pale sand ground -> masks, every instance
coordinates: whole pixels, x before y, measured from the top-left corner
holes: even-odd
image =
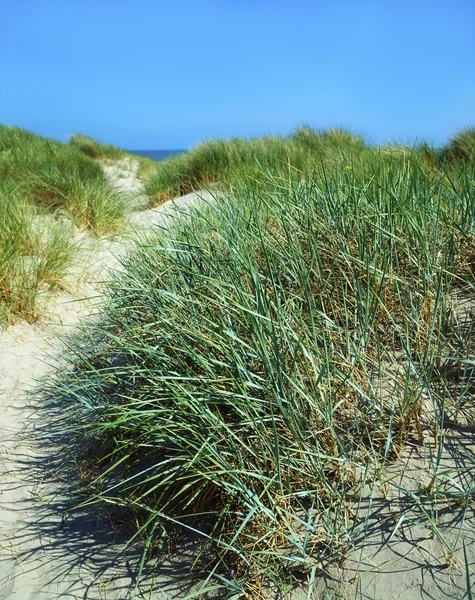
[[[125,157],[119,161],[114,163],[106,162],[103,165],[104,171],[111,181],[119,188],[134,192],[140,192],[142,185],[137,176],[139,163],[131,157]]]
[[[198,195],[191,194],[156,209],[132,213],[130,232],[110,239],[84,243],[81,259],[70,277],[70,290],[48,300],[46,317],[38,324],[17,323],[0,335],[0,600],[108,599],[123,600],[132,596],[139,557],[135,549],[127,549],[102,509],[67,512],[73,505],[69,485],[56,470],[66,448],[55,448],[38,440],[45,421],[40,409],[41,397],[36,391],[39,383],[48,379],[62,347],[57,338],[85,319],[92,319],[100,302],[101,282],[107,278],[107,269],[118,267],[118,257],[129,245],[135,230],[148,230],[153,224],[163,224],[166,216],[191,207],[199,200]],[[424,500],[423,505],[437,526],[442,538],[430,531],[415,498],[401,488],[417,494],[430,483],[433,473],[431,444],[428,438],[424,447],[409,447],[405,455],[383,478],[394,477],[387,485],[387,500],[378,487],[365,491],[360,507],[359,534],[345,561],[316,573],[318,582],[315,593],[295,593],[294,598],[361,598],[375,600],[400,600],[464,598],[467,590],[462,548],[465,542],[473,582],[475,578],[475,516],[473,496],[463,505],[439,501],[437,507]],[[475,433],[473,428],[449,425],[442,446],[438,482],[448,491],[475,488]],[[187,584],[186,571],[193,557],[193,547],[191,543],[174,556],[163,560],[153,576],[153,570],[145,577],[138,598],[183,598],[192,584]],[[135,164],[122,164],[121,168],[107,167],[107,174],[122,188],[135,192],[140,191]],[[51,410],[51,422],[62,417]]]

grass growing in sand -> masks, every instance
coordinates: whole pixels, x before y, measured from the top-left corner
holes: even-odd
[[[145,190],[152,206],[160,203],[166,198],[202,188],[229,190],[245,181],[249,185],[260,186],[263,172],[277,178],[283,169],[290,167],[303,173],[320,171],[320,176],[323,176],[323,170],[332,171],[338,168],[352,168],[370,175],[371,158],[379,156],[389,162],[403,162],[416,154],[419,161],[427,163],[427,167],[433,166],[438,152],[425,144],[412,148],[404,146],[390,145],[379,147],[369,146],[362,137],[342,129],[319,131],[303,125],[287,137],[271,136],[247,140],[236,138],[208,141],[200,144],[185,154],[170,158],[162,164],[158,172],[147,184]]]
[[[307,143],[310,139],[319,141],[320,135],[307,128],[302,128],[289,138],[270,136],[248,140],[233,138],[226,140],[212,140],[200,144],[185,154],[174,157],[164,162],[161,168],[146,186],[146,192],[149,196],[151,205],[157,204],[170,195],[185,194],[201,187],[220,187],[226,189],[241,182],[245,179],[249,181],[261,179],[261,173],[266,171],[277,175],[286,164],[300,170],[306,170],[318,152]],[[302,142],[299,136],[304,137],[306,142]]]
[[[123,223],[126,202],[123,195],[112,187],[99,164],[69,145],[45,138],[15,127],[0,126],[0,323],[8,322],[15,314],[33,321],[38,315],[37,298],[42,291],[60,286],[75,249],[73,224],[98,236],[119,229]]]
[[[74,134],[70,139],[70,144],[84,154],[105,164],[109,164],[115,162],[125,159],[132,159],[138,163],[137,176],[142,183],[146,183],[153,177],[154,177],[160,168],[159,163],[146,156],[137,155],[121,149],[111,144],[104,144],[91,137],[79,134]]]
[[[461,161],[465,163],[469,163],[475,161],[475,127],[468,127],[459,132],[449,140],[449,142],[443,150],[442,154],[445,159],[452,162]]]
[[[91,158],[98,159],[110,159],[115,161],[119,160],[125,156],[127,156],[127,152],[111,144],[105,144],[91,137],[80,134],[73,134],[70,138],[69,142],[73,147],[78,149],[82,153]]]
[[[458,326],[456,296],[474,293],[475,245],[475,207],[473,163],[447,164],[425,149],[410,154],[367,148],[361,139],[343,133],[317,134],[304,128],[290,138],[208,143],[165,163],[149,189],[150,196],[218,182],[233,190],[166,230],[155,232],[124,260],[125,271],[112,282],[101,325],[88,328],[77,345],[70,348],[73,371],[54,390],[76,415],[74,429],[83,442],[101,450],[88,502],[105,502],[129,509],[148,550],[166,546],[179,529],[201,532],[209,582],[225,590],[226,597],[260,597],[261,590],[272,583],[283,589],[308,576],[312,582],[323,561],[344,556],[356,538],[359,500],[364,485],[380,479],[383,466],[398,456],[408,439],[420,444],[428,431],[436,440],[442,419],[457,420],[462,412],[468,424],[474,426],[473,401],[447,392],[447,381],[463,381],[460,366],[474,360],[470,337]],[[470,490],[461,490],[462,498],[470,497]]]
[[[212,140],[200,144],[186,153],[170,158],[162,163],[160,169],[148,181],[145,188],[151,206],[160,204],[164,199],[204,188],[229,190],[245,181],[248,186],[261,184],[263,172],[278,177],[283,168],[291,167],[303,173],[319,171],[322,178],[324,170],[329,171],[340,168],[351,168],[370,177],[372,160],[378,157],[398,169],[398,164],[413,159],[430,171],[457,169],[460,163],[472,165],[475,155],[475,128],[468,128],[455,135],[444,148],[435,148],[424,142],[411,147],[402,144],[370,145],[360,136],[344,129],[316,130],[308,126],[300,126],[288,137],[269,136],[247,140],[236,138]]]
[[[75,250],[71,228],[66,222],[58,222],[51,216],[47,214],[38,217],[33,208],[24,199],[18,188],[8,181],[0,183],[0,214],[2,218],[0,230],[0,324],[10,321],[15,314],[32,321],[38,317],[37,302],[39,294],[46,289],[51,290],[61,285],[62,280],[73,258]]]
[[[61,209],[80,228],[100,234],[115,230],[121,225],[125,208],[124,198],[108,182],[100,165],[70,146],[14,127],[0,126],[0,178],[16,185],[21,195],[34,206],[53,212]]]

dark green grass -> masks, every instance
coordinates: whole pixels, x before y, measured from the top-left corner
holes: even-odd
[[[461,161],[467,163],[473,163],[475,160],[475,127],[467,127],[453,136],[443,150],[443,158],[452,163]]]
[[[127,152],[111,144],[105,144],[91,137],[80,134],[75,134],[71,136],[69,141],[71,145],[85,155],[95,159],[110,159],[116,161],[128,155]]]
[[[347,168],[298,173],[293,164],[261,170],[257,183],[237,185],[234,192],[196,210],[191,217],[151,236],[125,259],[124,270],[111,285],[100,326],[91,326],[71,349],[71,369],[54,390],[75,417],[73,428],[83,443],[101,449],[89,490],[91,503],[103,501],[129,509],[151,548],[166,544],[180,527],[199,531],[208,541],[209,578],[216,576],[225,590],[259,596],[260,585],[296,581],[318,568],[322,559],[342,557],[353,542],[357,501],[362,482],[377,481],[383,465],[399,453],[407,439],[421,442],[423,402],[443,362],[458,356],[463,335],[451,319],[451,298],[454,290],[473,285],[475,205],[473,173],[461,168],[456,175],[434,177],[424,160],[393,160],[375,152],[362,169],[353,161]],[[208,164],[222,156],[220,144],[208,145]],[[447,417],[456,409],[456,399],[447,399],[442,411]],[[262,140],[283,150],[287,142]],[[429,422],[436,436],[439,421]],[[240,157],[243,145],[232,142]],[[441,406],[434,405],[432,414],[440,414]]]

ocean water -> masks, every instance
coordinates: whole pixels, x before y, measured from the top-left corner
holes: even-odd
[[[129,150],[133,153],[141,156],[145,156],[149,157],[155,161],[162,161],[172,156],[179,154],[185,153],[187,151],[183,149],[164,149],[162,150]]]

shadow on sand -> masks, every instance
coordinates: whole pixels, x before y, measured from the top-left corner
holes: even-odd
[[[317,597],[332,598],[423,600],[458,599],[469,598],[468,591],[475,583],[475,428],[452,425],[445,433],[440,446],[435,453],[424,446],[408,447],[404,455],[385,472],[385,485],[367,486],[359,500],[359,510],[352,529],[353,533],[351,547],[345,560],[327,568],[316,585]]]
[[[78,507],[81,503],[81,486],[79,482],[77,460],[84,451],[73,434],[69,433],[74,415],[65,411],[64,405],[49,398],[43,408],[34,408],[32,401],[38,406],[38,394],[30,394],[30,402],[16,408],[18,421],[28,423],[19,440],[11,440],[14,444],[12,459],[2,470],[2,491],[1,502],[3,538],[0,556],[0,599],[20,598],[26,600],[80,599],[85,600],[143,598],[183,598],[197,586],[198,580],[190,575],[190,568],[196,556],[197,540],[190,535],[181,541],[172,553],[161,555],[147,562],[138,583],[137,578],[144,548],[139,543],[127,544],[132,535],[133,527],[127,521],[127,514],[119,514],[118,509],[95,504]]]

